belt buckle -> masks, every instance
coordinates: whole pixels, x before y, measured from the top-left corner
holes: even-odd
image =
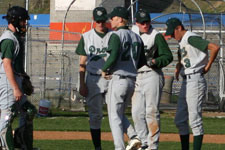
[[[121,76],[120,74],[119,79],[126,79],[128,77],[126,76]]]
[[[187,75],[183,75],[182,77],[183,79],[187,79]]]
[[[90,75],[95,76],[102,76],[99,74],[90,73]]]

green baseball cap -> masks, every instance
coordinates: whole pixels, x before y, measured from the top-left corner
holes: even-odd
[[[166,21],[167,29],[165,35],[173,35],[174,31],[177,26],[182,25],[181,21],[177,18],[171,18]]]
[[[151,20],[149,13],[148,13],[144,10],[139,10],[136,14],[135,18],[136,16],[136,22],[140,23],[152,21]]]
[[[115,7],[111,13],[109,15],[110,18],[112,18],[116,16],[126,19],[128,19],[129,14],[128,10],[124,7]]]
[[[105,8],[101,7],[96,7],[93,11],[93,17],[95,21],[106,21],[108,19],[107,14],[107,12]]]

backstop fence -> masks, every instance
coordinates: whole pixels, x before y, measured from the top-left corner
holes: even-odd
[[[49,27],[34,27],[30,26],[28,30],[28,40],[27,44],[28,50],[26,56],[26,71],[31,77],[32,82],[35,88],[34,94],[29,97],[32,103],[38,105],[41,99],[47,99],[51,101],[53,107],[55,107],[72,110],[83,110],[83,98],[78,94],[79,82],[79,57],[74,53],[78,43],[78,40],[72,40],[81,36],[80,33],[68,32],[64,32],[64,34],[69,40],[52,40],[50,38],[62,33],[62,31],[50,30]],[[206,108],[211,109],[209,108],[217,109],[221,101],[221,84],[224,84],[224,80],[221,82],[223,74],[221,74],[221,69],[224,69],[224,56],[223,52],[225,47],[224,43],[225,41],[225,29],[221,14],[206,15],[205,31],[203,30],[201,18],[199,14],[193,14],[197,17],[192,17],[192,20],[184,19],[184,15],[175,15],[177,17],[181,19],[187,29],[194,31],[202,36],[204,35],[206,39],[221,46],[222,51],[218,56],[211,69],[205,76],[208,82],[208,92],[206,101],[204,103]],[[169,65],[163,69],[165,76],[173,77],[173,73],[177,62],[177,57],[178,43],[174,40],[168,40],[169,46],[174,56],[174,61]],[[171,80],[169,86],[171,85],[171,91],[163,91],[168,94],[170,98],[169,103],[176,104],[177,98],[181,84],[181,78],[180,81]],[[165,21],[169,18],[175,16],[172,14],[168,14],[157,18],[152,20],[152,25],[161,32],[165,32]],[[1,27],[1,32],[3,31],[5,27]],[[213,18],[215,21],[208,19],[207,18]]]

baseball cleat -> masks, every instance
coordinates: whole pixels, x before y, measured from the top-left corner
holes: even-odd
[[[102,150],[101,147],[97,147],[99,148],[95,148],[95,150]]]
[[[138,138],[134,138],[130,140],[126,148],[126,150],[138,150],[138,148],[141,148],[141,142]]]

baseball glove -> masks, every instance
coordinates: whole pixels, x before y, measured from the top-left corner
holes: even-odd
[[[28,95],[29,96],[33,93],[34,89],[34,88],[30,80],[30,77],[28,76],[24,76],[26,77],[23,77],[22,83],[22,87],[24,94]]]

